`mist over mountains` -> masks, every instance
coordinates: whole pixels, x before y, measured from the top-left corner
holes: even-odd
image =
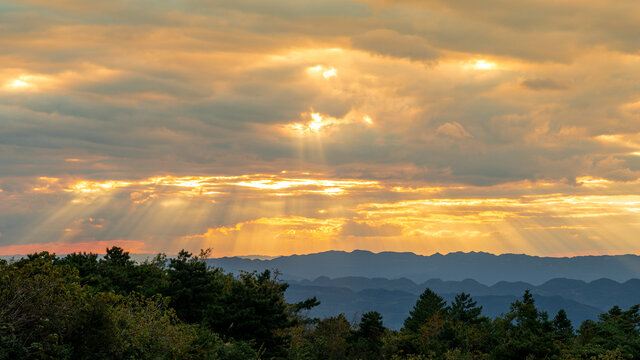
[[[532,292],[538,308],[549,313],[552,318],[560,309],[564,309],[573,323],[578,325],[587,319],[594,319],[615,305],[625,308],[640,302],[640,257],[633,255],[609,256],[585,256],[569,258],[554,258],[512,254],[496,255],[485,253],[454,253],[443,255],[422,256],[411,253],[405,253],[356,251],[352,252],[331,251],[316,254],[285,256],[267,260],[231,257],[206,260],[211,265],[222,267],[228,272],[278,270],[281,278],[291,284],[285,295],[290,302],[301,301],[314,295],[322,303],[308,314],[313,317],[328,317],[342,313],[354,320],[367,311],[379,311],[383,316],[386,327],[399,329],[421,293],[428,287],[449,302],[460,292],[470,293],[483,309],[483,315],[495,317],[509,310],[509,305],[527,290]]]
[[[589,281],[605,278],[620,282],[635,278],[640,278],[640,256],[634,255],[562,257],[541,257],[517,254],[494,255],[482,252],[438,254],[425,256],[408,253],[388,252],[374,253],[367,251],[357,250],[352,252],[330,251],[305,255],[282,256],[270,260],[250,259],[235,257],[226,257],[207,260],[210,265],[221,267],[230,272],[276,269],[282,273],[282,279],[292,280],[315,279],[322,276],[333,278],[352,276],[371,278],[379,277],[391,279],[405,278],[419,283],[431,279],[459,281],[472,278],[482,284],[494,284],[500,281],[516,282],[520,281],[532,284],[541,284],[552,279],[561,278]]]

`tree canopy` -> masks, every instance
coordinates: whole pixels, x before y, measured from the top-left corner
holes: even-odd
[[[288,286],[270,271],[233,274],[208,266],[201,256],[208,257],[209,251],[202,251],[200,257],[183,250],[174,259],[162,254],[137,264],[124,249],[113,247],[102,257],[95,254],[77,253],[61,257],[43,251],[14,262],[0,261],[0,359],[309,359],[627,359],[640,358],[640,305],[625,310],[615,306],[595,320],[587,320],[575,330],[565,311],[561,309],[552,319],[536,307],[534,296],[528,291],[512,303],[508,311],[493,320],[482,315],[482,309],[469,294],[459,293],[449,305],[431,289],[424,290],[409,314],[401,331],[393,331],[386,328],[381,314],[375,311],[364,312],[358,321],[351,322],[342,314],[323,319],[310,319],[301,315],[301,311],[319,305],[315,297],[299,303],[287,303],[284,296]]]

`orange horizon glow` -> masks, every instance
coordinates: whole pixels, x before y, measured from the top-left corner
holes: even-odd
[[[254,254],[273,256],[334,250],[409,251],[419,254],[480,251],[495,253],[524,253],[543,256],[565,256],[569,254],[615,254],[636,253],[631,233],[621,232],[610,226],[628,218],[640,215],[640,195],[606,194],[616,183],[591,177],[579,178],[576,186],[558,182],[525,183],[530,194],[510,193],[522,187],[523,183],[509,183],[487,188],[455,185],[448,186],[416,187],[393,182],[332,178],[322,174],[282,171],[274,174],[252,174],[229,176],[159,176],[138,180],[90,180],[40,177],[30,191],[45,196],[69,194],[69,205],[50,226],[57,224],[61,242],[49,242],[54,249],[69,251],[83,251],[89,245],[75,239],[109,233],[130,223],[124,218],[120,223],[91,216],[91,207],[104,206],[115,199],[129,199],[131,216],[142,211],[147,214],[144,226],[163,227],[190,221],[190,218],[174,218],[169,221],[165,213],[191,211],[201,230],[164,240],[165,245],[154,250],[177,253],[182,247],[196,253],[200,248],[212,247],[219,256]],[[206,214],[218,205],[239,201],[255,202],[255,209],[226,226],[208,226]],[[567,242],[531,242],[543,234],[551,233],[569,237],[589,246],[590,250],[581,250]],[[292,206],[314,207],[319,206],[307,216],[287,214],[286,209]],[[140,239],[138,243],[128,245],[135,252],[154,248],[152,244]],[[35,250],[35,244],[21,247],[8,247],[2,251]],[[608,239],[613,236],[623,241],[612,247]],[[98,249],[109,242],[100,239]],[[230,211],[247,212],[242,207]],[[84,244],[74,248],[73,242]],[[594,190],[606,193],[595,195]]]
[[[74,253],[89,253],[101,255],[106,254],[106,249],[116,246],[131,254],[152,255],[163,253],[170,256],[177,255],[178,251],[170,252],[156,252],[147,250],[149,246],[140,241],[122,240],[120,241],[108,241],[77,243],[34,243],[4,246],[0,246],[0,256],[24,256],[39,253],[45,251],[57,255],[66,255]],[[640,252],[613,252],[609,251],[587,252],[576,252],[540,255],[512,252],[506,252],[468,251],[462,251],[464,253],[488,253],[496,256],[505,255],[525,255],[549,258],[567,258],[597,256],[620,256],[627,255],[640,256]],[[285,256],[296,256],[315,254],[324,251],[310,252],[299,252],[268,254],[242,253],[238,254],[222,253],[213,252],[212,258],[231,257],[266,256],[272,257]],[[324,250],[325,251],[343,251],[348,253],[358,251],[368,251],[372,253],[377,254],[388,252],[406,252],[402,251],[385,250],[373,251],[365,249],[351,248]],[[453,251],[451,252],[434,252],[428,253],[412,252],[416,255],[420,256],[445,255],[462,252],[460,251]],[[193,254],[197,256],[198,252],[194,250]]]

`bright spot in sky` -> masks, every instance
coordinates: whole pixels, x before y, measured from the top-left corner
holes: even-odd
[[[582,176],[584,177],[580,177],[576,178],[576,183],[588,187],[605,187],[612,184],[612,182],[608,180],[600,178],[596,178],[589,176]]]
[[[51,79],[47,77],[38,75],[21,75],[16,78],[9,80],[4,83],[4,88],[10,90],[32,90],[37,89],[43,84],[51,82]]]
[[[370,116],[359,112],[347,114],[342,118],[335,118],[329,115],[323,114],[316,112],[306,113],[301,115],[309,120],[302,122],[290,123],[285,126],[288,130],[301,135],[307,135],[314,134],[319,135],[336,130],[345,125],[357,123],[360,124],[364,123],[369,126],[373,125],[374,123]]]
[[[335,71],[334,67],[323,72],[323,77],[326,79],[337,76],[336,69]]]
[[[322,128],[331,124],[333,122],[330,120],[325,120],[321,114],[317,113],[310,113],[311,120],[306,123],[296,123],[288,125],[289,128],[301,134],[319,133]]]
[[[327,79],[334,77],[337,77],[337,73],[336,69],[332,67],[330,68],[326,68],[320,65],[316,65],[318,66],[309,67],[306,71],[313,73],[317,73],[317,74],[321,73],[324,78]]]
[[[318,113],[312,113],[311,116],[313,120],[308,126],[311,129],[316,132],[325,125],[323,122],[322,116]]]
[[[5,88],[14,89],[24,89],[28,88],[32,86],[33,85],[28,82],[28,77],[26,76],[21,76],[16,79],[12,80],[11,80],[5,83]]]
[[[18,79],[15,79],[11,84],[12,87],[26,87],[30,85],[26,82],[22,80]]]
[[[488,62],[485,60],[476,60],[475,64],[472,66],[476,69],[485,70],[489,70],[495,68],[496,64],[494,63]]]

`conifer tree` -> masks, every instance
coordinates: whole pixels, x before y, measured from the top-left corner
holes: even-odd
[[[437,314],[445,311],[445,302],[442,297],[441,297],[431,290],[428,287],[420,296],[409,316],[404,323],[404,330],[412,332],[417,332],[422,325],[426,324],[428,320]]]
[[[571,322],[568,318],[565,309],[560,309],[556,315],[553,320],[554,334],[554,338],[566,344],[575,337],[574,330]]]

